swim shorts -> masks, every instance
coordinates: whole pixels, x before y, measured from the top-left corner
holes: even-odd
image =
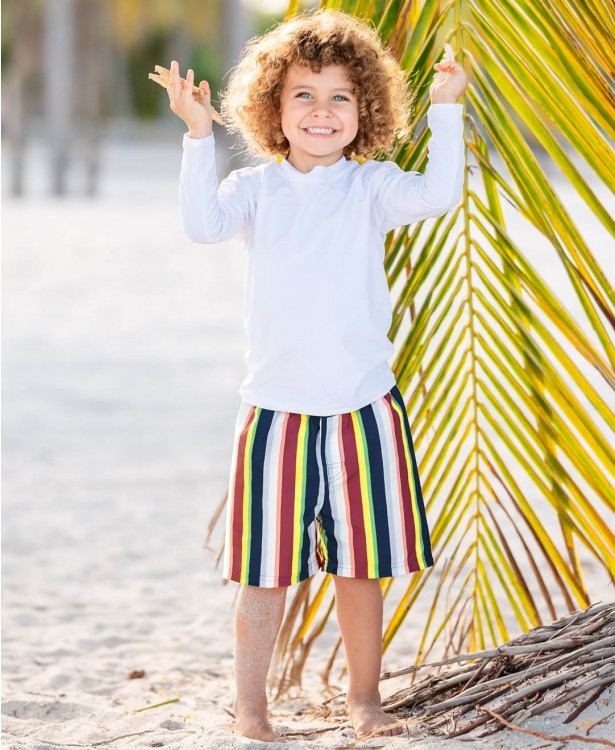
[[[340,576],[358,578],[380,578],[415,572],[433,565],[431,546],[414,449],[405,404],[396,384],[388,394],[356,411],[324,417],[269,410],[242,402],[236,423],[229,487],[223,578],[258,587],[280,587],[295,584],[322,570]]]

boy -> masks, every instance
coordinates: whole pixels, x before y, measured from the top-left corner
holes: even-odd
[[[284,609],[287,588],[322,569],[334,575],[337,616],[347,657],[349,680],[347,699],[350,720],[358,737],[380,728],[382,734],[399,734],[395,719],[382,711],[379,692],[383,605],[379,578],[419,571],[433,564],[417,465],[405,406],[388,361],[394,349],[387,336],[391,320],[390,296],[383,266],[385,234],[393,228],[445,213],[460,200],[464,172],[463,107],[455,101],[467,89],[467,76],[455,61],[434,66],[449,77],[431,86],[429,161],[425,174],[402,171],[397,164],[369,159],[380,149],[390,149],[395,136],[406,135],[411,100],[402,71],[369,25],[340,11],[326,10],[296,17],[249,43],[230,79],[221,108],[230,130],[240,131],[252,153],[275,158],[259,166],[236,170],[217,186],[208,83],[201,81],[202,98],[192,99],[193,71],[181,82],[177,62],[171,64],[171,109],[187,123],[179,191],[184,233],[194,242],[218,243],[240,234],[246,242],[245,322],[249,345],[230,474],[224,576],[242,585],[237,605],[235,643],[236,733],[264,741],[280,740],[267,716],[266,678]],[[368,159],[361,165],[351,156]]]

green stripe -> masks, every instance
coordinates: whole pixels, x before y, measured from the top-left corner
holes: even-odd
[[[242,565],[240,577],[242,583],[247,585],[249,576],[250,555],[251,549],[251,528],[252,506],[252,454],[255,434],[262,409],[256,406],[255,413],[255,417],[248,431],[244,460],[244,507],[242,507],[243,514],[242,545]],[[246,485],[248,489],[248,496],[246,501],[245,497],[245,489]]]
[[[304,535],[304,530],[303,521],[305,510],[305,505],[307,489],[307,466],[308,450],[310,423],[309,416],[305,415],[306,426],[303,444],[302,480],[301,512],[300,523],[301,532],[297,552],[297,583],[301,574],[301,558],[303,549]]]

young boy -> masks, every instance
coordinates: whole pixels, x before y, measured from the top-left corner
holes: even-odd
[[[193,242],[218,243],[240,234],[246,242],[245,317],[248,374],[240,388],[242,402],[237,419],[230,477],[224,576],[242,584],[235,615],[236,733],[264,741],[279,740],[267,717],[266,678],[284,610],[287,588],[322,569],[334,575],[337,616],[346,654],[349,677],[347,703],[351,722],[358,737],[381,727],[382,734],[399,734],[394,718],[382,712],[379,692],[383,605],[379,578],[419,571],[433,564],[417,465],[404,402],[388,362],[394,350],[387,336],[391,321],[391,300],[383,265],[385,235],[391,229],[448,211],[460,201],[464,173],[463,106],[455,101],[467,89],[467,76],[456,62],[439,63],[433,67],[449,76],[431,86],[429,162],[424,174],[402,171],[396,163],[370,159],[379,149],[390,150],[395,136],[406,135],[411,100],[402,71],[369,25],[342,12],[326,10],[298,16],[249,42],[229,81],[221,109],[230,129],[241,133],[252,153],[270,158],[266,164],[238,169],[217,185],[208,83],[201,81],[202,98],[192,98],[193,70],[181,81],[177,62],[171,62],[170,108],[187,123],[180,181],[181,218],[185,233]]]

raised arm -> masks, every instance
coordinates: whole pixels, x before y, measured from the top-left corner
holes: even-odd
[[[255,204],[255,180],[259,179],[256,169],[248,167],[234,171],[218,185],[215,157],[215,143],[213,134],[200,138],[191,138],[187,132],[183,138],[183,150],[179,189],[180,220],[186,237],[193,242],[206,243],[217,243],[230,239],[242,230],[254,212]]]
[[[194,71],[189,68],[185,80],[181,78],[178,61],[171,61],[168,91],[171,110],[187,124],[188,132],[184,134],[179,193],[180,219],[184,232],[189,240],[202,243],[217,243],[231,238],[243,228],[253,212],[255,201],[252,189],[254,182],[251,167],[234,171],[218,186],[209,84],[204,80],[200,82],[201,96],[196,100],[193,93]]]
[[[416,171],[404,171],[394,162],[383,163],[375,201],[382,228],[386,231],[421,220],[442,215],[459,203],[462,196],[465,162],[465,149],[463,135],[462,103],[438,103],[430,105],[427,116],[431,136],[428,142],[428,163],[423,173]]]

